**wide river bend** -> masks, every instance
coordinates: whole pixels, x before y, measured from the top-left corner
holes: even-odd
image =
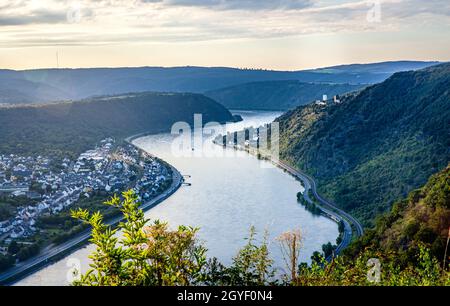
[[[198,147],[199,141],[194,140],[195,150],[188,156],[178,156],[180,152],[174,153],[172,142],[175,136],[168,133],[137,138],[133,143],[152,154],[164,159],[186,176],[186,181],[191,186],[183,186],[168,199],[145,213],[148,218],[168,221],[172,227],[181,224],[200,227],[199,236],[208,249],[208,256],[215,256],[225,264],[229,264],[239,248],[243,246],[250,227],[255,226],[261,239],[265,230],[269,233],[269,246],[276,267],[283,268],[284,264],[279,244],[276,239],[281,233],[289,230],[301,228],[304,238],[300,259],[309,262],[313,251],[321,249],[321,245],[330,241],[334,243],[338,233],[337,224],[325,217],[314,216],[296,202],[296,193],[303,190],[301,184],[288,174],[281,170],[244,152],[223,152],[222,156],[212,156],[211,150],[235,151],[210,145],[211,139],[203,137],[202,148]],[[69,285],[71,267],[79,264],[83,272],[89,268],[88,254],[93,251],[94,245],[87,246],[19,281],[16,285]],[[238,123],[228,124],[229,132],[251,126],[256,127],[274,120],[281,113],[277,112],[237,111],[233,114],[240,114],[244,120]]]

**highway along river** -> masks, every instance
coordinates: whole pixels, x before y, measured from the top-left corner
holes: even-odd
[[[255,226],[258,232],[258,238],[262,238],[265,229],[269,230],[269,245],[276,267],[285,267],[276,237],[285,231],[301,228],[304,235],[304,244],[301,254],[301,260],[309,262],[313,252],[329,241],[333,243],[338,235],[337,224],[325,217],[314,216],[296,202],[296,193],[303,190],[299,182],[279,168],[271,167],[269,162],[260,160],[243,152],[237,153],[232,149],[224,149],[219,146],[210,145],[210,139],[204,139],[205,147],[198,147],[199,141],[193,141],[195,148],[192,153],[181,156],[171,148],[175,136],[168,134],[162,134],[138,138],[133,142],[139,147],[167,161],[186,176],[185,181],[191,186],[183,186],[168,199],[146,212],[146,217],[168,221],[172,227],[181,224],[200,227],[199,238],[203,240],[208,249],[208,257],[217,256],[224,264],[229,264],[239,248],[243,246],[250,227]],[[71,267],[79,265],[84,273],[89,267],[88,255],[94,248],[91,244],[78,250],[57,262],[40,270],[17,283],[19,285],[67,285]],[[258,126],[272,121],[281,113],[275,112],[233,112],[241,115],[244,121],[230,125],[228,130],[237,130],[250,126]],[[228,151],[226,156],[212,156],[210,149],[217,153],[216,149]]]

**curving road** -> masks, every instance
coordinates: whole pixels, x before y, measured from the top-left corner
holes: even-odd
[[[322,197],[317,191],[315,180],[310,176],[298,170],[281,161],[273,161],[272,162],[279,167],[283,169],[301,181],[305,189],[303,195],[306,201],[313,204],[313,202],[309,195],[308,191],[311,190],[313,195],[317,200],[322,211],[330,218],[338,223],[342,221],[344,225],[344,231],[341,243],[337,247],[333,255],[338,255],[341,251],[349,245],[353,236],[358,237],[362,236],[364,232],[363,228],[357,219],[336,206],[334,203]],[[331,260],[331,256],[327,260]]]

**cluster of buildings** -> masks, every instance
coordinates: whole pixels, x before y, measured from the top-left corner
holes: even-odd
[[[37,195],[30,191],[31,182],[36,178],[50,171],[50,159],[39,156],[35,157],[26,157],[18,156],[13,154],[9,155],[0,155],[0,193],[9,193],[15,196],[26,195],[32,197]]]
[[[64,159],[57,172],[51,164],[51,160],[40,156],[34,157],[22,157],[14,155],[0,155],[0,195],[13,198],[21,196],[27,198],[30,204],[19,207],[13,218],[0,222],[0,240],[25,238],[33,235],[40,230],[35,226],[38,216],[56,214],[75,203],[82,197],[90,197],[95,191],[104,191],[110,193],[119,192],[132,187],[142,199],[146,200],[160,192],[160,186],[170,178],[167,167],[154,158],[140,151],[132,145],[117,146],[112,138],[108,138],[101,141],[95,149],[84,152],[75,160]]]
[[[323,95],[322,100],[317,100],[316,99],[315,104],[319,105],[326,106],[328,101],[328,97],[327,95]],[[340,97],[338,95],[334,95],[336,96],[333,96],[333,103],[336,104],[340,104],[341,102]]]
[[[159,194],[162,190],[161,189],[171,178],[168,168],[156,160],[151,158],[147,157],[145,161],[141,161],[140,165],[143,170],[143,174],[140,178],[135,185],[134,189],[135,193],[139,195],[140,199],[144,200],[148,200]]]

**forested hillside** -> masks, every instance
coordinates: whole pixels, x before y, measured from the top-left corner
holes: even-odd
[[[207,92],[205,94],[230,109],[275,110],[286,110],[309,103],[314,100],[321,100],[323,95],[327,95],[330,100],[334,96],[360,89],[365,85],[338,84],[318,83],[305,83],[297,81],[268,81],[266,82],[257,82],[249,83]]]
[[[367,231],[365,235],[360,239],[352,244],[346,253],[353,256],[369,247],[373,249],[381,251],[385,253],[394,252],[398,254],[397,258],[402,266],[414,261],[420,245],[423,244],[430,248],[432,254],[442,262],[445,253],[446,241],[449,234],[450,224],[450,164],[442,171],[432,176],[425,186],[410,193],[407,198],[397,201],[390,212],[379,218],[375,228]]]
[[[244,69],[221,67],[159,67],[64,69],[42,69],[18,71],[12,70],[0,70],[0,103],[38,103],[63,100],[76,100],[98,95],[108,95],[132,92],[158,91],[165,92],[191,92],[200,93],[226,87],[252,82],[283,80],[297,80],[303,82],[330,83],[371,84],[383,81],[397,71],[412,70],[436,64],[436,62],[401,61],[331,67],[313,70],[291,71],[280,71],[256,69]]]
[[[324,106],[312,104],[295,109],[278,118],[281,130],[280,145],[281,157],[317,178],[320,191],[339,205],[359,218],[369,227],[376,215],[389,210],[394,201],[407,195],[410,191],[423,185],[430,175],[444,168],[450,160],[450,64],[442,64],[421,70],[397,73],[382,83],[367,88],[357,94],[351,94],[342,99],[342,103]]]
[[[137,133],[150,132],[170,131],[172,124],[178,121],[193,122],[193,117],[195,113],[203,114],[204,122],[214,121],[223,122],[233,120],[231,113],[224,107],[209,98],[198,94],[147,93],[129,94],[120,96],[100,97],[76,102],[60,103],[37,106],[26,106],[4,107],[0,108],[0,121],[2,126],[0,130],[0,153],[30,154],[34,153],[39,154],[76,155],[83,151],[92,147],[96,142],[105,137],[126,137]]]

